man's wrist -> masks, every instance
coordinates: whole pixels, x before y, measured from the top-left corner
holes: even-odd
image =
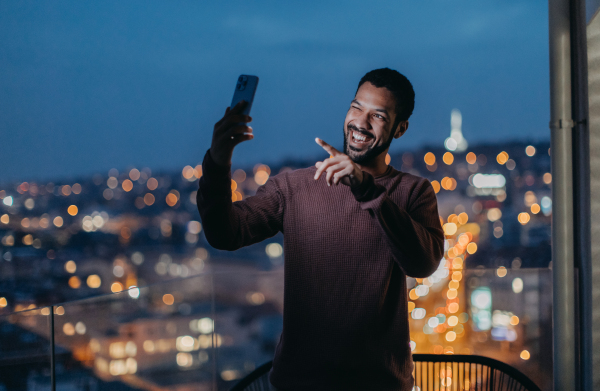
[[[208,152],[208,155],[210,159],[216,166],[223,167],[230,167],[231,165],[231,158],[226,161],[222,161],[217,157],[215,157],[215,155],[211,147]]]
[[[362,172],[362,181],[355,185],[350,187],[353,194],[358,201],[363,200],[367,194],[371,186],[374,182],[374,178],[369,174],[363,171]]]
[[[202,167],[203,165],[203,175],[207,175],[211,176],[213,173],[218,176],[223,175],[227,175],[231,169],[231,165],[223,165],[218,163],[214,158],[211,153],[210,149],[206,152]]]

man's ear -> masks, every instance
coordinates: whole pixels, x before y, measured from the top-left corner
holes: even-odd
[[[395,139],[399,138],[405,133],[408,128],[409,124],[409,121],[407,120],[405,121],[401,121],[396,129],[394,136]]]

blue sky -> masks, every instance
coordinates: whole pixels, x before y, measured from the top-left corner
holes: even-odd
[[[255,140],[239,145],[234,154],[234,165],[247,165],[259,162],[272,163],[284,158],[321,156],[321,149],[313,140],[319,137],[341,148],[343,119],[361,76],[369,70],[386,66],[401,71],[412,81],[416,92],[416,106],[407,134],[392,144],[392,152],[424,145],[441,145],[450,132],[450,111],[457,107],[463,114],[463,134],[470,143],[517,139],[549,139],[548,34],[546,2],[532,1],[432,1],[344,2],[322,1],[307,6],[307,2],[245,1],[224,2],[168,1],[106,1],[0,2],[0,182],[15,180],[48,180],[128,168],[173,169],[200,162],[210,143],[213,126],[230,102],[237,76],[242,73],[259,75],[260,81],[252,112]]]

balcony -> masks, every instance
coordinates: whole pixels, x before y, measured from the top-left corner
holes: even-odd
[[[2,315],[0,319],[0,390],[50,390],[53,380],[58,390],[228,390],[235,382],[272,357],[282,328],[283,294],[283,271],[281,267],[270,271],[258,272],[212,272],[101,296]],[[527,375],[544,390],[550,390],[552,382],[552,277],[550,269],[464,269],[442,262],[437,272],[429,279],[409,279],[411,302],[411,344],[414,353],[453,354],[476,354],[494,358],[511,365]]]

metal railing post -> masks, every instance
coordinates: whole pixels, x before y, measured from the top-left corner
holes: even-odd
[[[576,368],[575,341],[575,309],[573,211],[572,121],[571,102],[570,15],[569,0],[549,0],[549,31],[551,120],[550,118],[551,140],[552,181],[552,259],[553,281],[553,373],[555,390],[576,390],[575,372]]]
[[[51,391],[56,391],[55,363],[55,333],[54,316],[55,306],[51,306],[50,309],[50,363],[51,369],[50,367],[51,385]]]

